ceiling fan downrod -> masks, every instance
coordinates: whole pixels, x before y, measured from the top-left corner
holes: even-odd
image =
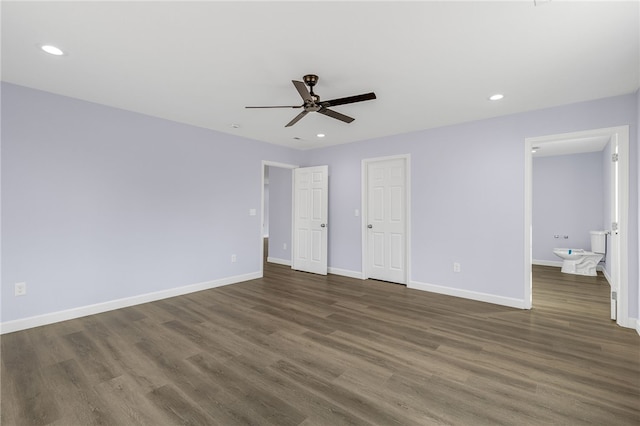
[[[312,98],[314,103],[319,101],[320,97],[314,93],[313,88],[316,84],[319,78],[317,75],[312,74],[308,74],[303,77],[303,80],[308,87],[310,88],[309,93],[310,94]]]

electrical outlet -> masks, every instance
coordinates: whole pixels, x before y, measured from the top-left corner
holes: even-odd
[[[453,272],[459,273],[460,271],[461,273],[461,264],[457,262],[454,262],[453,265]]]
[[[231,262],[234,263],[236,262],[237,258],[235,254],[232,254],[231,257]]]
[[[15,290],[15,296],[21,296],[26,295],[26,282],[21,282],[19,283],[15,283],[15,287],[14,292]]]

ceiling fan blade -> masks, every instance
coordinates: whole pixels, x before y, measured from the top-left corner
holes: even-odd
[[[292,120],[286,125],[285,126],[285,127],[289,127],[294,125],[295,124],[307,114],[308,114],[308,111],[305,110],[300,113]]]
[[[299,105],[295,106],[246,106],[245,108],[251,109],[264,108],[301,108],[304,106],[302,105]]]
[[[313,100],[311,95],[309,91],[306,87],[305,83],[298,81],[292,80],[292,82],[302,98],[305,102],[312,102]]]
[[[376,99],[375,93],[371,92],[369,93],[341,98],[325,101],[321,101],[320,104],[324,107],[329,107],[346,104],[364,101]]]
[[[324,107],[321,107],[317,112],[342,121],[348,123],[350,123],[356,119],[353,118],[345,115],[335,111],[329,109]]]

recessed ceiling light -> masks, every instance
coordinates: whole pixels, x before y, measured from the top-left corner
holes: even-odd
[[[231,127],[235,129],[241,128],[240,127],[240,125],[235,123],[231,124]]]
[[[318,138],[322,138],[325,137],[325,134],[321,133],[318,133],[317,136]]]
[[[60,56],[64,55],[63,51],[57,47],[52,45],[43,45],[39,47],[45,52],[51,54],[51,55]]]
[[[489,100],[493,101],[500,100],[504,98],[504,95],[502,94],[495,94],[491,96],[490,95]]]

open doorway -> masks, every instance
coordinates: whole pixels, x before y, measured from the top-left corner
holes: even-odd
[[[327,242],[328,212],[328,166],[300,167],[290,164],[262,161],[261,217],[260,250],[261,255],[260,274],[264,276],[264,261],[290,266],[297,270],[325,275],[328,271],[328,246]],[[268,229],[268,238],[264,239],[265,229]]]
[[[262,199],[261,203],[262,229],[260,241],[261,259],[265,262],[276,263],[291,266],[291,247],[292,239],[291,235],[292,225],[292,170],[299,166],[295,165],[266,161],[262,161]],[[260,270],[262,276],[264,270],[264,263],[261,263]]]
[[[602,229],[610,232],[607,248],[606,273],[610,284],[611,318],[616,319],[619,325],[628,327],[628,308],[627,257],[628,183],[628,146],[629,142],[628,125],[619,127],[594,130],[526,139],[525,144],[525,298],[526,308],[531,308],[533,301],[532,297],[533,229],[533,147],[549,152],[554,150],[566,154],[584,152],[587,145],[600,143],[607,147],[603,154],[605,195],[605,208],[602,220]],[[556,234],[552,233],[552,238],[558,237],[558,244],[570,244],[569,238],[564,238],[567,233],[559,232]],[[604,162],[604,156],[607,161],[613,161],[613,165]],[[557,183],[562,186],[562,182]]]

